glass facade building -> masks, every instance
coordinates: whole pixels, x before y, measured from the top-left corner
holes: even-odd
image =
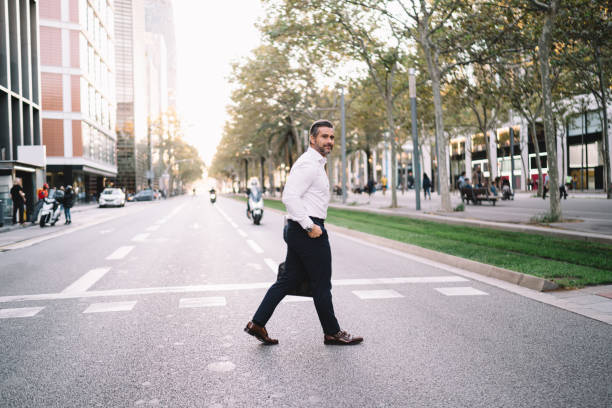
[[[35,0],[0,0],[0,199],[5,208],[4,214],[10,216],[12,204],[9,191],[15,179],[20,177],[26,194],[27,213],[30,214],[36,199],[36,189],[40,187],[44,181],[45,153],[41,135],[41,108],[39,58],[39,3]]]

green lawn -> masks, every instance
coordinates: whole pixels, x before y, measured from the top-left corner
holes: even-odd
[[[612,283],[612,245],[551,237],[527,233],[503,231],[485,228],[460,226],[420,220],[399,216],[373,214],[361,211],[329,208],[326,222],[339,226],[391,239],[496,266],[552,280],[561,286],[570,288]],[[285,211],[284,205],[280,201],[267,199],[264,206]]]

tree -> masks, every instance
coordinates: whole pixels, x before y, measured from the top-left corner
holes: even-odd
[[[601,112],[602,118],[602,130],[605,166],[605,179],[604,186],[608,199],[612,199],[612,177],[609,158],[610,154],[607,107],[609,98],[609,82],[612,66],[612,49],[609,45],[610,38],[612,38],[611,9],[601,2],[594,0],[580,1],[566,0],[570,2],[568,8],[572,11],[562,15],[566,39],[563,51],[560,55],[560,63],[571,68],[570,72],[574,85],[574,92],[568,92],[568,96],[575,96],[575,94],[590,93],[594,98]]]
[[[548,3],[536,0],[529,0],[539,13],[543,14],[544,21],[538,41],[538,54],[542,87],[542,97],[544,115],[543,118],[545,139],[547,148],[548,177],[550,194],[550,213],[551,219],[556,220],[561,218],[560,198],[557,194],[559,186],[557,156],[557,140],[555,130],[553,112],[553,101],[552,94],[553,82],[550,65],[550,56],[553,39],[553,32],[560,5],[560,0],[552,0]]]
[[[475,119],[476,127],[483,135],[491,181],[493,181],[497,164],[492,162],[491,145],[491,133],[495,141],[494,145],[497,146],[496,134],[496,130],[498,122],[498,117],[502,110],[504,99],[504,91],[494,72],[489,65],[473,64],[467,67],[460,67],[453,72],[454,80],[452,84],[456,86],[457,90],[469,107],[472,112]]]
[[[390,136],[393,182],[391,187],[392,195],[391,207],[397,207],[396,184],[397,167],[396,158],[397,130],[395,121],[394,102],[398,95],[407,90],[407,85],[403,89],[394,87],[400,68],[400,63],[403,54],[401,34],[395,31],[387,18],[381,21],[359,5],[329,0],[316,0],[305,2],[294,0],[282,0],[273,10],[267,24],[262,27],[269,35],[272,41],[282,42],[302,56],[307,49],[307,54],[321,65],[325,65],[325,61],[340,60],[347,58],[359,61],[364,64],[368,74],[384,102],[387,126]],[[383,37],[378,35],[381,30],[390,35]],[[321,71],[326,72],[326,67],[322,66]],[[273,6],[272,1],[268,1],[269,5]]]

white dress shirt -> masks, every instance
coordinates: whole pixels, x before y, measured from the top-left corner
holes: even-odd
[[[300,156],[291,169],[283,191],[282,200],[288,211],[288,218],[297,222],[305,229],[311,228],[314,223],[308,216],[325,219],[327,214],[327,209],[330,197],[329,187],[329,183],[325,169],[326,158],[310,146],[305,153]]]

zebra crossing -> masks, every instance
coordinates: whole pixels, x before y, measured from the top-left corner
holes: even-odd
[[[196,297],[180,298],[177,307],[181,309],[207,308],[214,307],[231,307],[234,301],[229,302],[225,296],[206,296],[204,297]],[[125,301],[95,302],[88,305],[81,313],[84,314],[91,314],[133,311],[140,301],[135,300]],[[351,290],[352,295],[363,301],[371,301],[389,299],[400,299],[406,296],[399,291],[390,289],[373,289],[369,290]],[[28,318],[36,316],[48,306],[40,306],[38,307],[30,307],[0,308],[0,319]],[[443,288],[431,288],[442,295],[451,297],[464,296],[478,296],[489,295],[485,292],[471,287],[445,287]],[[282,303],[291,303],[312,302],[312,298],[295,296],[287,296]]]

